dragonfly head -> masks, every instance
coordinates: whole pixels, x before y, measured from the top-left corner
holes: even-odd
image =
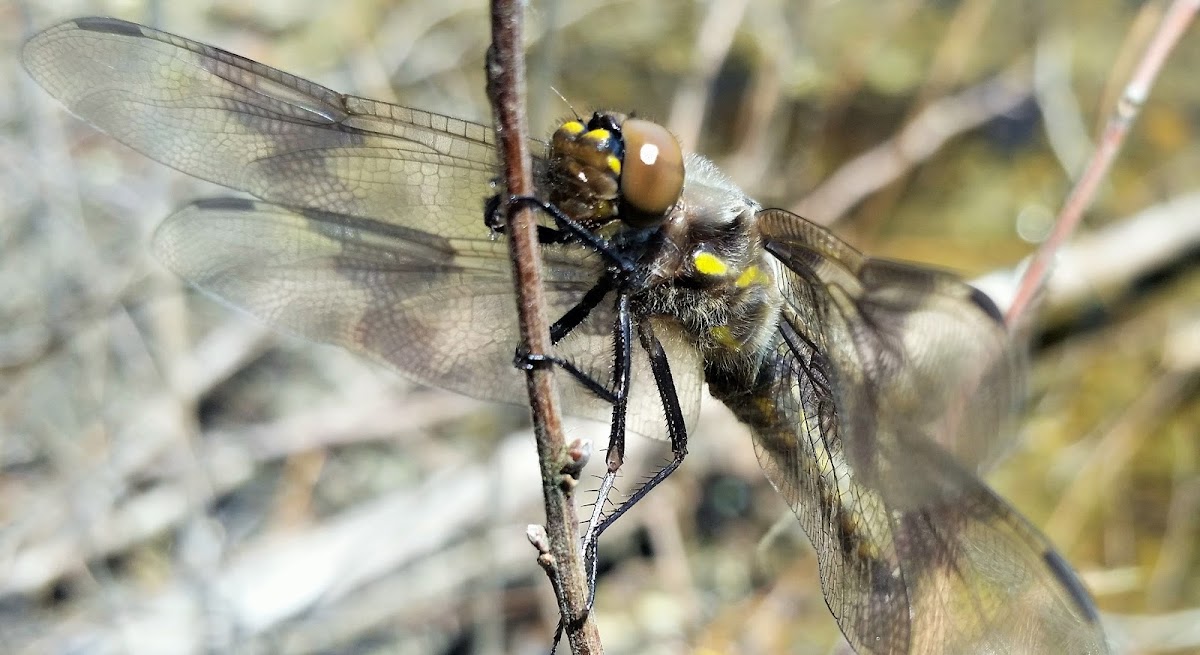
[[[632,118],[614,112],[596,112],[586,125],[578,120],[567,121],[553,135],[550,148],[551,175],[550,201],[578,220],[595,227],[614,219],[634,228],[651,228],[660,225],[681,196],[684,178],[684,158],[678,140],[664,127],[647,120]]]

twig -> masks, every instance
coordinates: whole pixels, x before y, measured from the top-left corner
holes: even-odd
[[[961,85],[967,64],[971,59],[971,48],[977,45],[988,24],[988,20],[995,6],[995,0],[969,0],[958,5],[939,45],[935,48],[933,57],[921,83],[909,104],[900,125],[910,125],[930,103],[947,95],[948,90]],[[910,186],[909,181],[917,170],[916,162],[912,162],[897,178],[865,200],[856,231],[864,235],[879,233],[884,221],[895,213],[895,207]],[[869,241],[863,241],[862,246],[869,246]]]
[[[598,633],[586,610],[587,584],[579,548],[578,520],[572,494],[573,484],[563,484],[572,465],[562,431],[561,417],[552,383],[552,370],[547,367],[531,367],[526,377],[541,471],[548,531],[550,562],[556,570],[551,576],[562,613],[561,624],[575,654],[602,652]],[[488,58],[488,89],[496,122],[498,143],[504,166],[505,192],[513,196],[530,196],[534,193],[524,105],[525,90],[521,4],[516,0],[492,0],[492,43]],[[506,228],[512,257],[522,343],[527,352],[546,353],[552,351],[541,281],[541,259],[532,210],[524,208],[508,213]]]
[[[894,136],[842,166],[820,186],[788,209],[810,220],[825,225],[831,224],[867,195],[893,182],[908,171],[913,165],[929,158],[952,138],[1012,110],[1030,97],[1032,90],[1024,62],[1020,61],[1001,73],[957,94],[931,102]]]
[[[1045,283],[1051,260],[1081,221],[1084,210],[1090,205],[1101,182],[1105,177],[1133,122],[1149,94],[1150,89],[1168,55],[1191,23],[1200,4],[1200,0],[1175,0],[1170,6],[1110,117],[1095,151],[1065,202],[1052,231],[1035,254],[1019,284],[1016,296],[1006,315],[1006,321],[1010,326],[1020,322]]]
[[[1062,247],[1056,255],[1055,273],[1047,282],[1044,296],[1041,301],[1044,312],[1052,323],[1055,315],[1068,311],[1077,311],[1081,303],[1117,297],[1142,277],[1186,257],[1190,251],[1200,249],[1200,222],[1194,218],[1200,215],[1200,192],[1187,192],[1178,194],[1157,205],[1144,208],[1136,214],[1084,234]],[[1005,269],[1010,285],[1015,273],[1011,269]]]
[[[748,0],[724,0],[708,4],[708,10],[697,34],[693,49],[694,69],[681,85],[674,98],[668,122],[685,150],[693,150],[697,146],[713,83],[721,65],[726,60],[746,10]]]

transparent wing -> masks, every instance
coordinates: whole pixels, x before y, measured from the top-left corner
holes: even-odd
[[[886,469],[875,464],[879,423],[928,435],[968,469],[987,470],[1012,445],[1017,415],[1024,396],[1024,350],[1006,333],[1000,312],[988,297],[950,273],[891,261],[866,258],[826,230],[784,210],[761,211],[759,225],[770,249],[788,271],[782,282],[794,292],[785,294],[811,333],[826,324],[827,347],[843,346],[828,352],[843,377],[844,387],[857,392],[839,401],[849,408],[868,410],[841,417],[843,437],[856,468],[872,475],[873,484],[888,485],[888,474],[912,491],[914,484],[900,462],[891,462]],[[812,307],[799,307],[796,298],[811,296]]]
[[[1021,367],[992,306],[969,287],[944,273],[864,258],[825,231],[783,211],[761,215],[768,250],[778,256],[787,303],[780,326],[781,336],[768,372],[770,404],[740,411],[770,413],[774,420],[756,422],[773,427],[754,434],[759,458],[769,478],[795,512],[817,550],[825,599],[847,638],[859,652],[877,654],[948,653],[1105,653],[1108,649],[1090,598],[1070,569],[1038,531],[975,476],[974,467],[989,463],[1019,398]]]
[[[73,113],[144,154],[181,171],[285,206],[318,209],[415,227],[435,234],[487,238],[479,229],[481,210],[497,161],[490,127],[377,101],[340,94],[319,85],[222,50],[139,25],[109,18],[81,18],[55,26],[31,38],[23,48],[23,60],[31,75]]]
[[[507,250],[483,225],[483,211],[497,162],[491,127],[344,94],[213,47],[114,18],[81,18],[51,28],[27,41],[22,56],[32,76],[75,114],[150,157],[192,175],[250,193],[274,204],[228,199],[194,203],[166,220],[156,236],[156,251],[169,267],[207,292],[275,326],[312,339],[339,344],[393,366],[418,381],[478,397],[524,404],[524,383],[511,362],[518,342]],[[553,318],[574,304],[598,277],[600,266],[583,248],[560,246],[546,249],[546,276]],[[560,345],[559,353],[606,381],[612,357],[611,310],[603,305]],[[688,345],[678,340],[664,344],[678,361],[677,386],[687,417],[698,413],[701,365]],[[638,394],[630,407],[630,430],[658,437],[666,430],[657,394]],[[611,408],[569,381],[560,385],[568,412],[607,421]],[[634,388],[652,388],[653,382],[644,353],[634,351]]]
[[[155,250],[166,264],[201,289],[275,327],[311,339],[338,344],[392,366],[418,381],[484,399],[523,404],[527,401],[523,375],[512,364],[519,339],[507,246],[502,241],[453,239],[395,225],[317,210],[292,210],[262,202],[227,198],[195,202],[168,218],[155,234]],[[558,315],[570,308],[597,278],[599,263],[579,249],[551,245],[546,256],[546,293],[550,315]],[[558,352],[605,381],[612,358],[612,312],[602,305],[558,346]],[[687,416],[698,412],[700,367],[693,351],[679,339],[666,342]],[[637,393],[630,403],[630,430],[657,438],[665,432],[664,414],[655,393]],[[607,422],[612,407],[565,377],[559,387],[569,413]],[[654,385],[645,353],[634,351],[634,385]]]

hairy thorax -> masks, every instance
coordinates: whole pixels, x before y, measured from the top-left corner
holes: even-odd
[[[648,265],[648,286],[633,299],[648,315],[674,319],[689,339],[701,351],[710,383],[718,378],[738,381],[746,389],[757,375],[760,364],[773,345],[776,324],[782,303],[775,260],[764,251],[756,223],[759,207],[704,158],[692,154],[687,160],[687,183],[679,204],[657,231],[653,247],[648,248],[641,263]]]

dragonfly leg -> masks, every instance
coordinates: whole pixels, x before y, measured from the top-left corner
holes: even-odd
[[[518,367],[553,364],[562,368],[595,394],[613,404],[607,457],[607,472],[603,477],[582,546],[588,577],[589,592],[587,606],[589,611],[594,602],[598,562],[596,558],[599,534],[679,466],[686,452],[686,431],[665,352],[646,321],[641,322],[641,343],[650,355],[652,369],[666,412],[674,459],[618,506],[610,516],[603,513],[624,456],[627,408],[632,364],[632,319],[629,281],[635,271],[634,264],[605,240],[564,213],[554,205],[529,196],[513,196],[508,199],[508,209],[521,205],[536,207],[550,215],[564,236],[545,234],[539,228],[539,242],[576,242],[595,251],[609,261],[609,269],[586,294],[550,327],[552,340],[556,343],[581,324],[610,291],[617,291],[613,337],[614,343],[613,386],[611,390],[566,360],[549,355],[518,351],[515,362]],[[489,201],[488,226],[493,229],[500,229],[498,196]]]
[[[496,233],[503,233],[505,228],[504,217],[500,195],[493,195],[485,202],[485,226]],[[544,225],[538,224],[537,229],[538,242],[543,245],[568,243],[574,240],[569,232]]]
[[[587,606],[590,610],[594,601],[597,561],[596,555],[599,535],[677,469],[682,463],[686,455],[687,435],[686,425],[673,380],[668,359],[648,320],[640,320],[639,325],[639,340],[649,357],[651,368],[664,410],[673,457],[669,462],[620,504],[612,513],[605,515],[600,511],[615,480],[616,469],[612,468],[611,451],[613,447],[610,442],[610,469],[603,479],[588,530],[584,538],[584,549],[585,563],[589,572],[589,598]],[[621,415],[621,456],[623,456],[624,420],[625,405],[623,401],[620,405]],[[628,396],[628,379],[625,383],[625,395]],[[616,408],[614,414],[614,435],[616,428]]]
[[[514,365],[518,368],[529,370],[542,365],[556,365],[569,374],[592,393],[606,402],[615,403],[616,399],[615,393],[586,372],[580,369],[568,360],[551,355],[529,352],[519,347],[514,359]]]
[[[616,397],[614,392],[586,372],[580,369],[568,360],[544,353],[532,353],[519,346],[514,358],[514,364],[519,368],[527,370],[540,365],[557,365],[572,376],[586,388],[600,398],[610,403],[616,403]],[[550,335],[553,343],[557,343],[580,325],[605,296],[616,287],[611,275],[605,275],[571,308],[550,327]]]
[[[616,282],[611,275],[607,274],[600,278],[576,304],[551,325],[550,330],[551,341],[556,344],[582,323],[596,306],[612,291],[616,288]]]
[[[538,236],[540,243],[578,243],[599,254],[613,267],[625,277],[632,277],[636,270],[635,264],[622,254],[620,250],[590,229],[569,216],[553,204],[531,196],[512,196],[507,199],[507,207],[509,211],[521,206],[527,206],[542,210],[554,220],[557,230],[539,225]],[[488,202],[485,208],[485,223],[489,229],[502,232],[504,226],[501,200],[499,196],[494,196]]]
[[[624,460],[626,417],[632,362],[632,318],[629,292],[622,290],[617,292],[613,333],[614,347],[613,372],[614,398],[607,456],[607,471],[603,477],[582,544],[582,548],[588,579],[588,600],[585,607],[590,610],[594,602],[598,562],[596,555],[599,532],[596,528],[605,523],[604,508],[615,482],[616,474]]]

